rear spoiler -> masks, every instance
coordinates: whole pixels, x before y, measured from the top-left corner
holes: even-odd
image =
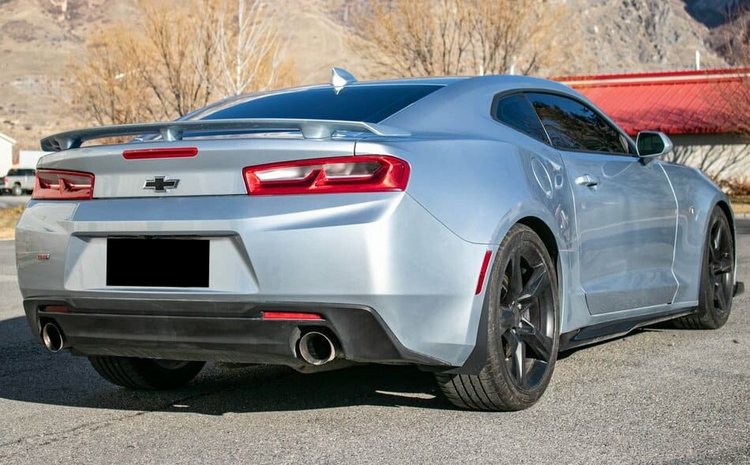
[[[159,134],[164,142],[181,140],[184,133],[191,133],[211,131],[236,131],[247,130],[251,132],[286,130],[299,130],[306,139],[321,139],[330,138],[336,131],[368,132],[378,136],[405,137],[411,135],[407,131],[378,124],[358,121],[321,120],[311,119],[259,119],[235,119],[179,121],[152,123],[115,125],[68,131],[56,134],[42,139],[41,146],[44,151],[60,151],[78,148],[86,141],[114,137],[149,135]]]

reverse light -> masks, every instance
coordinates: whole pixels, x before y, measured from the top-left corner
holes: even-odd
[[[323,320],[322,316],[318,314],[313,313],[297,312],[263,312],[262,319],[267,320]]]
[[[37,170],[35,185],[31,199],[56,200],[89,200],[93,198],[94,179],[94,175],[90,173],[69,171],[49,170]]]
[[[405,161],[392,156],[380,155],[368,155],[300,160],[246,167],[242,170],[248,195],[281,195],[334,193],[405,191],[411,169]]]

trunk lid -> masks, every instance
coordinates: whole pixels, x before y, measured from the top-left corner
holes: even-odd
[[[356,139],[352,137],[319,139],[287,138],[277,136],[271,137],[260,137],[217,139],[203,139],[132,143],[77,148],[53,153],[43,157],[38,165],[39,169],[82,171],[94,174],[94,198],[120,198],[174,196],[241,195],[247,193],[242,173],[244,167],[291,160],[354,155]],[[197,148],[195,156],[178,157],[142,158],[125,157],[122,152],[133,150],[141,151],[168,148]]]

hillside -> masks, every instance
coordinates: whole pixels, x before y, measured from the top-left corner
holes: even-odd
[[[36,148],[39,136],[83,124],[66,111],[59,89],[68,62],[75,59],[87,34],[105,27],[113,21],[136,18],[135,0],[0,0],[0,131],[17,139],[23,148]],[[701,51],[704,67],[721,67],[727,64],[705,45],[710,32],[709,25],[717,25],[727,3],[738,0],[624,0],[615,2],[607,0],[567,0],[568,5],[582,18],[584,41],[577,68],[586,73],[608,73],[641,70],[679,69],[693,67],[695,50]],[[331,66],[343,66],[362,79],[374,73],[366,59],[353,52],[347,37],[347,11],[343,0],[298,0],[269,2],[269,11],[282,27],[288,42],[288,50],[295,62],[301,83],[326,82]]]

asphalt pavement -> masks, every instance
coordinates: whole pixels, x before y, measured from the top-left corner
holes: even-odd
[[[12,241],[0,242],[0,463],[287,463],[602,463],[750,463],[750,296],[737,297],[728,325],[718,331],[695,331],[648,328],[613,341],[569,353],[559,361],[551,385],[542,400],[530,410],[514,413],[463,412],[452,407],[437,392],[430,375],[408,367],[369,366],[305,376],[284,368],[254,367],[229,370],[209,367],[186,389],[166,393],[134,392],[111,386],[98,377],[85,359],[65,354],[51,355],[33,341],[23,316],[15,273]],[[739,240],[739,278],[750,285],[750,221],[742,220]]]
[[[30,195],[14,196],[7,194],[0,194],[0,209],[8,208],[13,207],[20,205],[25,205],[30,199]]]

